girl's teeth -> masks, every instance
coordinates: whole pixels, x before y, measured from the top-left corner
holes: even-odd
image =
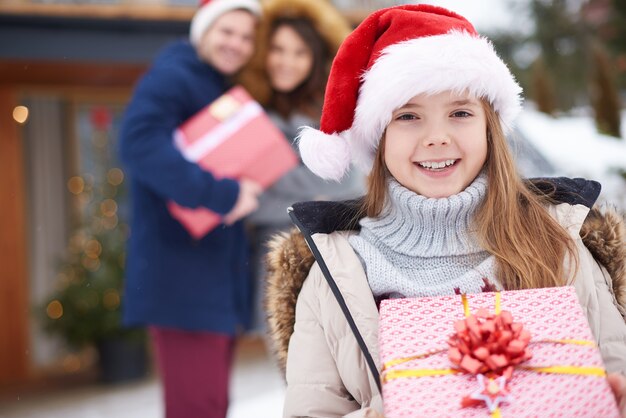
[[[420,163],[421,166],[425,168],[434,169],[438,169],[446,167],[454,164],[456,160],[444,160],[446,161],[436,162],[424,162]]]

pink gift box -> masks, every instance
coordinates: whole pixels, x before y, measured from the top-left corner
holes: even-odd
[[[573,287],[565,287],[499,292],[501,310],[511,312],[514,322],[520,322],[531,335],[530,350],[533,357],[516,368],[506,387],[512,399],[497,406],[501,417],[587,417],[620,418],[616,402],[605,377],[596,375],[549,373],[524,368],[571,366],[578,373],[585,368],[602,372],[604,366],[596,344],[576,344],[571,341],[593,342],[594,339]],[[448,359],[448,340],[454,333],[454,323],[465,318],[464,307],[461,295],[383,300],[381,304],[379,330],[380,359],[384,367],[382,375],[385,417],[493,417],[485,402],[473,407],[462,407],[461,402],[464,397],[479,392],[480,385],[476,376],[466,373],[440,374],[442,370],[458,369]],[[482,293],[466,295],[466,305],[472,314],[480,307],[496,312],[496,293]],[[427,374],[433,370],[435,375],[415,377],[415,374]]]
[[[180,126],[174,134],[174,141],[176,146],[187,160],[197,163],[202,168],[218,178],[226,177],[235,179],[246,178],[257,181],[263,188],[267,188],[289,171],[298,165],[299,159],[288,141],[282,133],[271,121],[257,102],[253,100],[241,85],[232,88]],[[170,201],[167,205],[171,215],[181,223],[195,239],[201,238],[221,223],[221,216],[205,208],[187,208]]]

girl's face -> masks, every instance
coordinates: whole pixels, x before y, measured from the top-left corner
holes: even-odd
[[[273,89],[283,93],[287,93],[293,91],[305,81],[310,74],[313,64],[313,54],[311,50],[293,28],[286,25],[282,25],[277,28],[271,38],[269,44],[269,50],[266,62],[266,67],[270,83]]]
[[[480,100],[465,93],[460,94],[448,91],[432,95],[416,95],[407,103],[392,113],[392,120],[385,131],[384,160],[388,169],[397,181],[405,187],[425,197],[434,198],[448,197],[462,191],[477,177],[487,159],[487,129],[486,116]]]

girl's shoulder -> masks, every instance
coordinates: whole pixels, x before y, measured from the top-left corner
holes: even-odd
[[[584,244],[596,261],[605,268],[611,278],[613,291],[618,302],[626,308],[626,223],[623,213],[619,213],[616,208],[606,207],[593,207],[584,221],[579,233]]]
[[[562,226],[567,230],[572,237],[577,237],[590,211],[594,206],[599,196],[601,189],[601,184],[595,181],[578,178],[555,177],[553,178],[535,178],[527,180],[527,184],[530,189],[538,195],[546,197],[550,203],[546,205],[546,209],[553,218]]]
[[[332,258],[324,260],[328,263],[327,267],[335,273],[337,265],[341,265],[344,270],[349,270],[353,279],[356,275],[356,271],[360,265],[354,262],[356,255],[348,244],[347,237],[354,232],[337,231],[326,234],[316,232],[313,244],[307,242],[302,232],[294,227],[289,231],[276,234],[268,243],[268,251],[266,259],[267,273],[264,298],[268,321],[269,335],[278,364],[284,373],[290,337],[294,329],[296,313],[296,304],[306,282],[310,285],[307,297],[311,299],[328,292],[317,292],[325,280],[316,261],[313,251],[324,253],[333,253],[342,258],[347,258],[353,262],[344,263]],[[340,287],[346,286],[345,279],[346,275],[333,275]],[[328,302],[320,300],[320,305]]]
[[[351,256],[353,251],[348,242],[348,237],[356,232],[349,231],[336,231],[328,233],[317,233],[310,237],[306,237],[299,229],[295,227],[288,231],[279,233],[271,238],[267,245],[268,250],[266,260],[268,273],[267,284],[268,295],[274,292],[282,294],[287,293],[297,296],[304,282],[316,261],[315,253],[324,260],[324,263],[328,264],[336,262],[336,258],[344,255]],[[275,294],[277,299],[281,295]],[[272,299],[272,295],[267,298]]]
[[[573,179],[561,177],[557,178],[545,178],[528,180],[537,193],[548,195],[552,203],[546,207],[548,211],[570,234],[575,239],[580,239],[596,261],[604,267],[612,278],[613,284],[617,298],[626,304],[626,222],[623,214],[616,208],[605,204],[601,206],[596,203],[601,190],[601,184],[595,181],[578,178]]]

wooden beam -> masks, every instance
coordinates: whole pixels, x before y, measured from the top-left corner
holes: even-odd
[[[146,64],[105,64],[50,61],[38,61],[0,60],[0,84],[13,85],[60,86],[58,85],[68,86],[101,87],[116,87],[127,88],[134,85],[143,72],[148,68]]]
[[[26,215],[24,169],[22,146],[20,139],[19,126],[12,116],[17,100],[15,90],[5,87],[0,87],[0,203],[0,286],[0,386],[10,383],[23,381],[28,378],[29,370],[28,352],[29,342],[29,316],[31,311],[28,293]]]
[[[131,3],[121,4],[53,4],[29,3],[18,0],[5,0],[0,5],[0,15],[17,16],[29,16],[50,17],[127,20],[156,21],[190,22],[197,8],[196,6],[176,6],[164,4],[135,4]],[[355,27],[368,15],[374,10],[355,7],[341,11],[351,24]]]
[[[195,6],[168,6],[164,4],[100,4],[55,4],[25,3],[13,0],[5,0],[0,5],[0,14],[21,16],[26,15],[48,17],[60,17],[102,19],[160,20],[165,21],[190,21],[197,9]]]

